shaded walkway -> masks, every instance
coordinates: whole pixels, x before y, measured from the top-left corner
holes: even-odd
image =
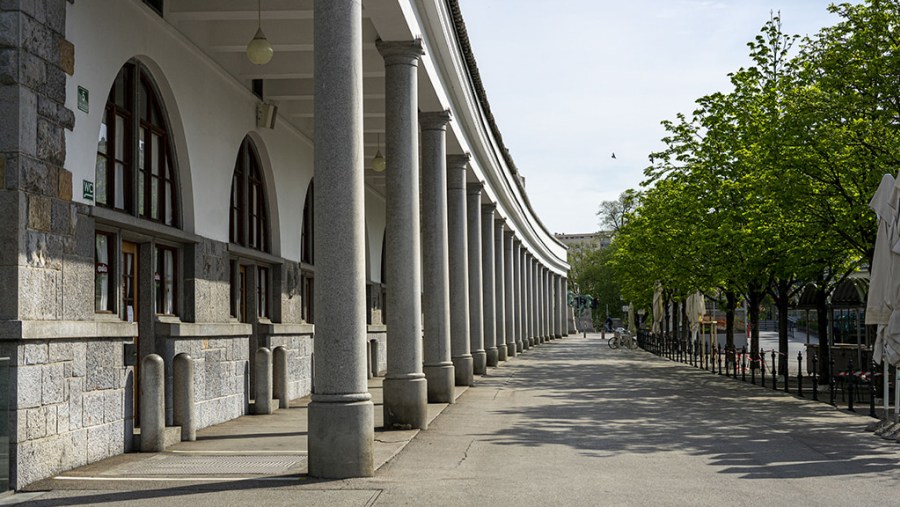
[[[597,336],[572,337],[538,346],[485,375],[433,420],[428,430],[419,433],[371,479],[315,482],[298,474],[224,483],[70,483],[39,497],[34,505],[165,505],[190,503],[195,506],[264,503],[268,505],[594,505],[747,505],[763,503],[809,505],[889,504],[900,489],[900,444],[884,441],[863,430],[869,418],[716,376],[639,351],[611,350]],[[289,438],[266,433],[257,437],[226,435],[190,445],[199,447],[216,441],[231,447],[282,438],[303,439],[302,429],[294,427]],[[377,433],[378,445],[405,439],[403,432]],[[275,444],[271,456],[290,450]]]

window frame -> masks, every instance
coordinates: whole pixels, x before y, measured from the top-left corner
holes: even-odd
[[[135,217],[181,229],[180,196],[178,172],[173,145],[173,136],[164,102],[148,69],[139,62],[132,60],[122,66],[111,87],[103,113],[100,134],[106,133],[106,142],[98,135],[97,159],[95,165],[95,205],[119,211]],[[121,132],[116,128],[119,117],[122,122]],[[159,168],[157,176],[153,174],[154,166]],[[153,216],[154,203],[159,214]],[[154,179],[158,192],[153,193]],[[151,149],[141,149],[149,143]],[[121,166],[121,175],[117,170]]]

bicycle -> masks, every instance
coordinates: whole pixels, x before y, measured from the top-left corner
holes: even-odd
[[[622,347],[634,350],[638,347],[638,343],[631,334],[620,328],[615,331],[613,336],[608,339],[608,346],[612,349],[617,349]]]

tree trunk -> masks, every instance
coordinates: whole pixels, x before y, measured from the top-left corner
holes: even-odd
[[[819,384],[830,382],[830,346],[828,316],[827,293],[823,284],[818,284],[815,295],[818,333],[818,366],[820,378]]]
[[[735,312],[737,301],[737,294],[733,291],[725,291],[726,303],[726,348],[734,348],[734,334]]]
[[[680,334],[679,330],[680,320],[680,313],[679,304],[673,297],[672,306],[672,331],[671,336],[673,345],[679,340]]]
[[[776,284],[777,289],[775,297],[775,301],[778,313],[779,354],[780,352],[779,369],[780,372],[785,372],[791,359],[788,353],[789,349],[788,336],[788,315],[789,299],[790,283],[785,281],[780,281]]]
[[[751,284],[748,290],[748,314],[750,326],[750,358],[757,358],[759,351],[759,328],[760,306],[765,293],[755,284]],[[751,367],[756,367],[756,364],[751,361]]]

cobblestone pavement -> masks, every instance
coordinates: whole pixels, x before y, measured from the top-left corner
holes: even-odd
[[[893,504],[900,490],[900,443],[885,441],[864,430],[870,418],[724,378],[639,351],[611,350],[594,334],[586,339],[574,336],[542,345],[517,357],[481,378],[411,441],[372,478],[322,482],[295,476],[202,483],[138,482],[79,483],[77,488],[33,493],[32,505],[244,505],[483,505],[806,505]]]

